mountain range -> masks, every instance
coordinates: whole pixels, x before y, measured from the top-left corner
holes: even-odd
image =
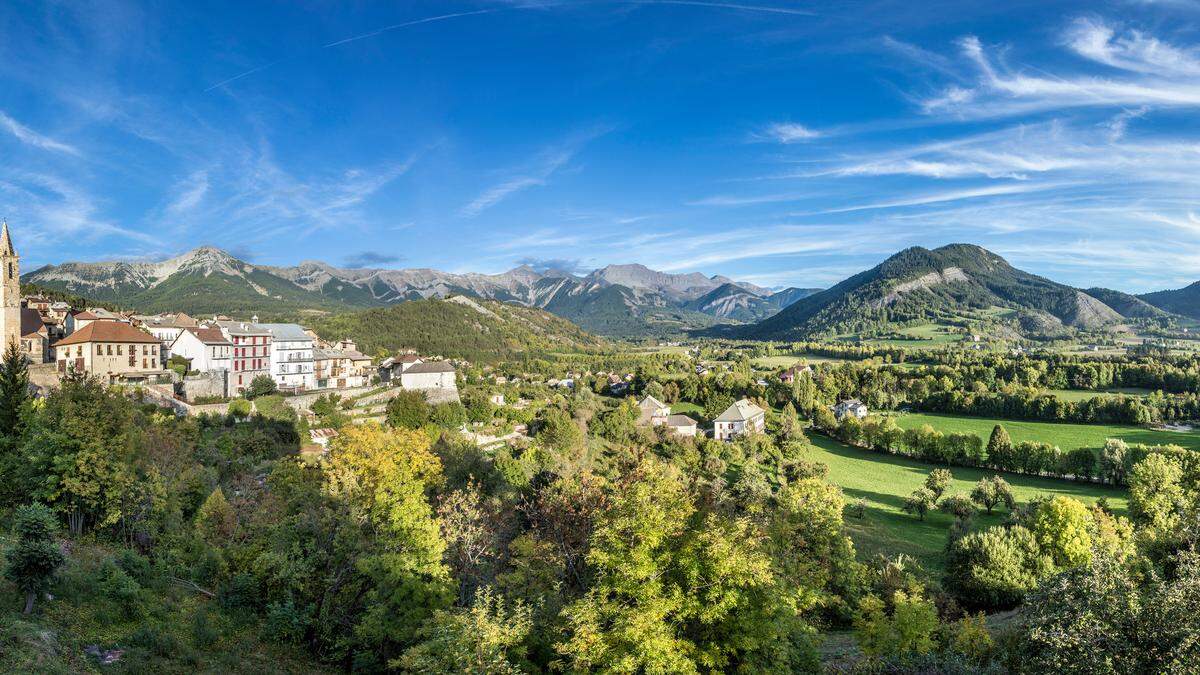
[[[843,335],[883,335],[931,323],[984,331],[997,337],[1057,337],[1076,331],[1111,330],[1133,321],[1173,322],[1185,317],[1200,319],[1200,282],[1182,289],[1135,295],[1104,288],[1078,289],[1017,269],[995,253],[971,244],[953,244],[934,249],[910,247],[828,289],[794,288],[774,290],[716,275],[666,273],[635,264],[610,265],[582,275],[553,270],[539,271],[524,265],[500,274],[450,273],[432,269],[348,269],[310,260],[291,267],[254,265],[213,247],[203,247],[161,262],[108,262],[51,264],[22,276],[25,283],[145,312],[182,311],[197,315],[222,314],[279,318],[383,307],[407,301],[459,296],[504,302],[547,311],[598,335],[630,337],[676,334],[689,331],[752,339],[797,339]]]
[[[1121,327],[1131,320],[1148,319],[1170,320],[1174,314],[1195,316],[1200,304],[1178,295],[1188,290],[1136,296],[1105,288],[1077,289],[1015,268],[1001,257],[976,245],[953,244],[930,250],[920,247],[907,248],[872,268],[851,277],[830,288],[798,300],[762,322],[733,331],[742,338],[787,339],[836,335],[875,335],[927,324],[949,325],[982,330],[998,337],[1055,337],[1076,330],[1094,331]],[[1199,284],[1191,296],[1200,295]]]
[[[818,289],[791,288],[775,291],[724,277],[697,273],[675,274],[657,271],[638,264],[609,265],[582,276],[554,270],[540,272],[524,265],[500,274],[456,274],[430,269],[346,269],[310,260],[289,268],[250,264],[214,247],[202,247],[162,262],[72,262],[46,266],[21,276],[24,282],[146,312],[182,311],[194,314],[257,314],[262,317],[293,316],[298,313],[379,307],[406,301],[458,295],[507,302],[546,310],[597,334],[629,336],[673,333],[722,323],[759,321]]]

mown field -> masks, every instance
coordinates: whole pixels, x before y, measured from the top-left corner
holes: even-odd
[[[1046,390],[1046,393],[1051,394],[1062,400],[1076,402],[1088,400],[1097,397],[1114,397],[1120,395],[1135,397],[1141,397],[1150,394],[1151,390],[1132,387],[1124,387],[1101,391],[1081,390],[1070,390],[1054,389]]]
[[[780,370],[794,365],[799,362],[803,361],[809,364],[844,361],[849,360],[804,353],[799,354],[779,355],[759,357],[752,360],[752,365],[759,368],[774,370]]]
[[[865,518],[857,518],[847,509],[846,525],[862,560],[873,558],[878,554],[910,556],[919,562],[923,570],[938,578],[943,570],[943,550],[953,517],[939,512],[930,512],[924,521],[902,511],[904,498],[921,485],[930,471],[940,467],[905,458],[847,446],[822,436],[812,435],[811,459],[829,466],[829,480],[843,489],[848,506],[863,498],[866,503]],[[1042,494],[1070,496],[1091,504],[1104,495],[1119,514],[1127,510],[1126,490],[1105,486],[968,468],[950,467],[955,481],[946,493],[968,492],[980,478],[1000,473],[1013,487],[1017,501],[1023,502]],[[981,512],[975,519],[975,527],[982,527],[1003,524],[1008,513],[1000,508],[990,515]]]
[[[901,428],[915,428],[927,424],[944,433],[974,433],[987,441],[995,424],[1002,424],[1014,442],[1035,441],[1051,443],[1066,451],[1082,447],[1101,448],[1107,438],[1120,438],[1131,444],[1174,444],[1200,451],[1200,433],[1192,432],[1186,433],[1154,430],[1135,426],[1103,424],[1094,425],[1006,420],[948,415],[910,413],[897,415],[895,419]]]

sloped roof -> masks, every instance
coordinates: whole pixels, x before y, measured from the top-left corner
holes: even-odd
[[[185,328],[184,332],[192,333],[203,343],[207,345],[231,345],[231,343],[225,336],[219,327],[193,327]]]
[[[113,342],[158,344],[159,340],[153,336],[126,323],[122,322],[102,320],[93,322],[56,343],[56,346],[70,345],[94,342]]]
[[[639,407],[645,409],[659,409],[669,407],[668,405],[660,401],[653,396],[647,395],[639,403]]]
[[[695,426],[698,424],[696,420],[686,415],[680,414],[673,414],[666,417],[665,421],[665,425],[671,427],[682,427]]]
[[[291,341],[313,341],[312,336],[308,334],[302,326],[292,323],[266,323],[257,325],[270,332],[273,337],[278,340]]]
[[[454,366],[444,361],[419,363],[404,371],[403,375],[411,374],[432,373],[455,372]]]
[[[37,310],[32,308],[22,307],[20,316],[21,322],[20,332],[22,337],[40,335],[45,329],[45,324]]]
[[[11,239],[7,222],[3,223],[2,233],[0,233],[0,255],[12,256],[16,255]]]
[[[737,401],[730,406],[719,416],[714,421],[724,422],[745,421],[766,413],[760,408],[746,399],[742,399]]]

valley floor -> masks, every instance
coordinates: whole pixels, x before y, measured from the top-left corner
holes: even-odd
[[[894,557],[899,553],[914,558],[930,576],[940,577],[944,566],[943,551],[953,516],[939,512],[930,512],[924,521],[902,511],[904,498],[920,486],[934,468],[948,468],[906,458],[848,446],[828,438],[813,434],[810,459],[824,463],[829,467],[828,480],[843,489],[848,507],[845,523],[862,561],[873,558],[878,554]],[[1011,484],[1017,501],[1023,503],[1038,495],[1066,495],[1090,504],[1104,496],[1116,512],[1127,516],[1127,492],[1120,488],[962,467],[949,467],[955,478],[947,493],[968,492],[980,478],[1000,474]],[[980,513],[974,520],[975,527],[980,528],[1002,524],[1009,515],[1002,508],[992,514]],[[854,503],[860,499],[866,502],[865,516],[860,519],[851,514]]]

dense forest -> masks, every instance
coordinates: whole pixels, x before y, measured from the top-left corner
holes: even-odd
[[[493,363],[501,360],[559,352],[581,352],[603,350],[607,344],[565,320],[543,311],[494,301],[460,299],[462,303],[451,300],[422,300],[405,302],[387,307],[315,318],[307,323],[322,337],[329,340],[353,338],[364,352],[372,354],[392,353],[413,348],[423,354]]]

